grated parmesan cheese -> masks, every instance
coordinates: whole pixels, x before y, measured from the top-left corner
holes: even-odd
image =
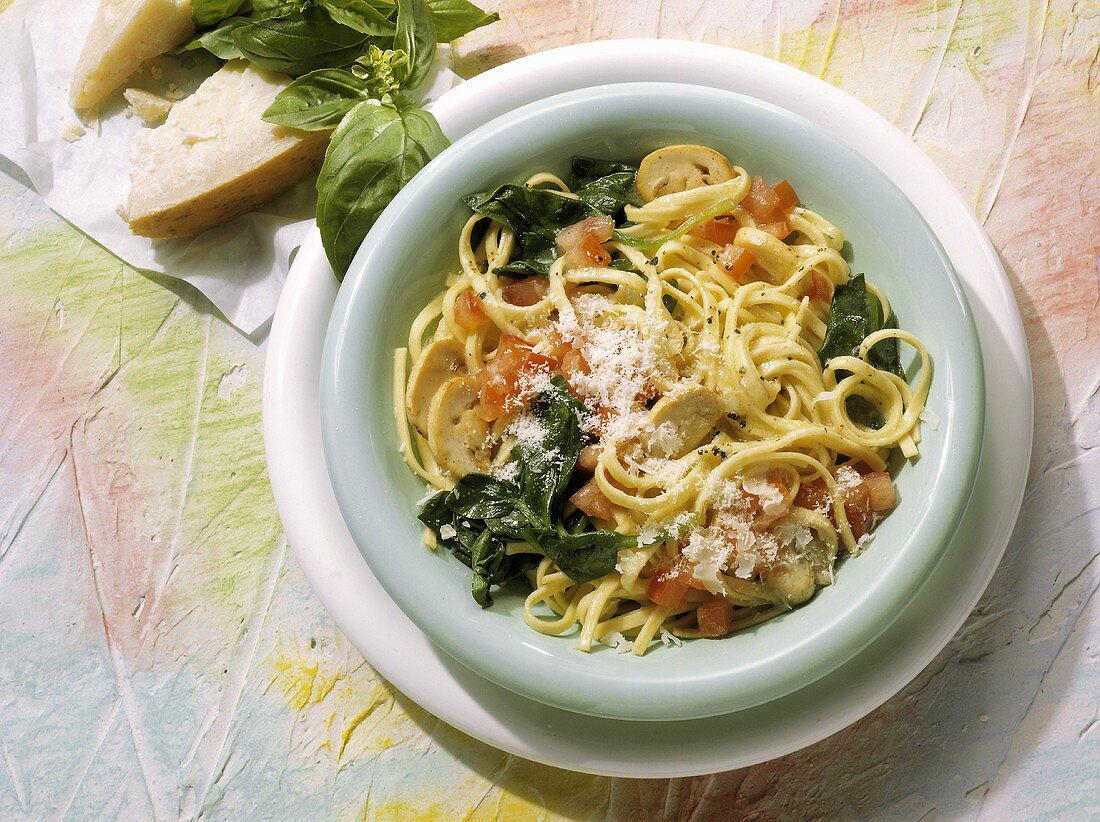
[[[659,635],[659,638],[663,646],[674,646],[678,647],[682,646],[682,640],[678,637],[661,627]]]
[[[918,416],[919,419],[927,424],[934,431],[939,429],[941,422],[941,418],[928,408],[924,408]]]
[[[439,535],[441,539],[446,540],[452,539],[457,536],[457,531],[451,524],[443,524],[439,530]]]

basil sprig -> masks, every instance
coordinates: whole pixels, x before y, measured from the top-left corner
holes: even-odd
[[[342,279],[357,248],[385,206],[408,180],[448,144],[433,116],[411,104],[400,92],[413,90],[425,80],[433,63],[437,42],[448,42],[500,18],[463,0],[250,0],[192,0],[192,13],[199,33],[177,51],[204,49],[224,60],[245,58],[260,68],[296,77],[275,99],[262,116],[268,123],[308,131],[335,129],[318,180],[317,220],[325,250],[338,279]]]
[[[349,111],[364,100],[379,100],[397,91],[401,87],[394,75],[394,67],[402,65],[407,59],[403,52],[383,51],[372,45],[367,56],[361,57],[348,69],[320,69],[298,78],[279,94],[262,116],[266,121],[303,130],[323,130],[335,128]]]
[[[538,397],[531,408],[539,423],[539,436],[517,442],[510,455],[519,468],[519,479],[515,482],[476,472],[463,476],[452,490],[438,493],[426,501],[418,518],[434,531],[439,541],[473,570],[472,596],[483,608],[492,604],[490,587],[502,584],[530,567],[538,558],[529,554],[507,554],[507,542],[524,541],[539,554],[550,558],[574,583],[585,583],[614,571],[618,549],[635,546],[638,538],[612,531],[589,530],[589,520],[581,511],[564,518],[563,505],[584,442],[580,423],[590,412],[571,394],[562,376],[554,376],[548,389]]]

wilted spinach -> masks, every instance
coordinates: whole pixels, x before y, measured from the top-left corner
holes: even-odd
[[[492,603],[490,587],[504,583],[531,566],[535,557],[529,554],[507,555],[506,543],[521,540],[552,560],[572,581],[583,584],[613,571],[619,549],[635,545],[637,538],[611,531],[587,531],[588,518],[578,511],[567,520],[562,515],[563,502],[583,444],[580,421],[589,411],[571,394],[561,376],[553,377],[550,388],[537,398],[531,409],[541,424],[539,438],[517,443],[510,454],[520,470],[517,482],[478,473],[464,475],[451,491],[437,493],[424,504],[418,518],[436,533],[438,540],[473,570],[472,596],[484,608]]]
[[[495,220],[511,229],[516,237],[516,248],[509,263],[496,271],[516,276],[547,275],[558,254],[554,239],[562,229],[589,216],[602,215],[618,217],[625,205],[638,202],[635,184],[636,168],[621,163],[574,156],[570,181],[578,198],[569,198],[550,190],[511,184],[502,185],[490,191],[464,196],[462,201],[475,212]]]
[[[846,283],[837,286],[834,292],[826,334],[818,354],[823,367],[836,356],[858,356],[860,346],[869,335],[884,328],[897,328],[897,319],[893,312],[884,320],[880,301],[867,290],[864,274],[853,275]],[[875,367],[905,379],[905,373],[901,364],[897,339],[890,338],[877,343],[868,351],[868,361]],[[863,397],[852,396],[846,402],[846,410],[853,420],[872,428],[880,428],[884,422],[877,408]]]

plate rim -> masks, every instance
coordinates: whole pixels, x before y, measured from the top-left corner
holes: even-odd
[[[788,705],[802,691],[780,700],[804,721],[796,724],[771,715],[749,746],[727,736],[729,723],[760,708],[728,715],[699,729],[702,735],[669,759],[604,747],[591,725],[637,737],[636,727],[653,724],[613,720],[598,721],[517,699],[485,680],[453,669],[425,638],[409,631],[400,654],[359,623],[363,590],[381,593],[354,546],[343,545],[338,527],[311,528],[295,514],[304,476],[295,448],[316,448],[320,434],[296,426],[317,412],[294,379],[309,379],[317,341],[293,335],[330,309],[335,287],[315,230],[300,251],[281,299],[270,338],[264,385],[264,429],[273,490],[288,536],[308,580],[337,623],[380,672],[426,709],[467,734],[516,755],[555,766],[604,775],[640,777],[687,776],[749,765],[794,751],[834,733],[882,704],[931,661],[967,616],[988,583],[1006,545],[1022,500],[1032,436],[1033,403],[1030,366],[1021,319],[1000,261],[971,210],[942,172],[899,131],[860,102],[818,79],[767,58],[716,45],[667,40],[617,40],[568,46],[509,62],[459,86],[437,102],[438,112],[456,133],[492,116],[492,107],[515,107],[515,98],[533,99],[548,86],[580,88],[594,68],[604,71],[603,83],[627,70],[667,80],[713,73],[721,87],[742,90],[766,83],[768,99],[817,120],[838,111],[881,139],[855,147],[889,175],[893,152],[915,166],[924,179],[925,192],[918,198],[896,180],[943,241],[943,230],[956,236],[945,247],[964,281],[982,338],[987,372],[1011,376],[997,389],[1015,393],[1012,417],[996,414],[995,391],[986,394],[987,423],[983,466],[998,496],[973,501],[963,521],[986,518],[985,541],[956,569],[967,575],[969,589],[932,614],[938,621],[938,631],[930,632],[926,623],[905,656],[887,655],[888,665],[866,667],[882,638],[826,680],[863,668],[865,676],[848,675],[848,689],[818,710]],[[993,277],[976,294],[958,257]],[[991,466],[989,441],[1007,438],[1012,447],[997,457],[1017,471]],[[449,687],[426,686],[425,666]],[[389,598],[368,603],[384,614]],[[480,108],[469,101],[476,96],[492,100]],[[484,704],[498,699],[503,702],[494,713]],[[1002,346],[984,345],[989,334]],[[902,632],[897,623],[886,634]]]
[[[372,338],[371,328],[353,320],[377,292],[371,261],[392,255],[394,226],[437,181],[431,175],[414,179],[387,208],[357,254],[343,282],[326,333],[321,376],[322,441],[336,497],[352,535],[383,587],[428,637],[471,670],[520,695],[566,710],[602,717],[644,721],[674,721],[703,718],[745,709],[791,693],[839,668],[880,635],[900,612],[899,597],[912,598],[949,546],[963,517],[977,471],[984,414],[984,375],[977,329],[955,268],[921,213],[889,177],[855,150],[796,113],[751,96],[723,89],[676,83],[642,82],[610,84],[569,91],[533,102],[495,118],[462,136],[435,161],[437,169],[463,168],[463,159],[524,122],[558,115],[588,100],[588,113],[614,99],[631,98],[636,104],[683,95],[699,106],[726,106],[787,131],[812,130],[820,135],[809,151],[833,152],[837,163],[852,161],[862,183],[883,185],[882,196],[895,199],[906,220],[915,218],[921,238],[946,275],[944,310],[962,314],[957,336],[964,350],[933,366],[965,413],[950,415],[938,470],[929,480],[939,499],[910,534],[883,556],[883,576],[850,596],[797,621],[810,631],[793,646],[783,645],[745,661],[740,655],[704,653],[712,647],[695,648],[691,666],[680,679],[669,670],[664,677],[625,681],[614,656],[574,666],[569,638],[560,639],[549,651],[510,641],[508,654],[500,654],[501,645],[463,619],[438,620],[438,607],[403,589],[404,579],[384,561],[392,543],[379,540],[377,518],[389,516],[388,505],[367,502],[381,497],[374,472],[363,473],[364,459],[346,459],[349,448],[369,461],[377,433],[357,432],[362,410],[349,396],[371,391],[361,380],[361,360],[354,357]],[[717,668],[699,667],[700,655],[718,662]],[[459,565],[446,570],[461,574]]]

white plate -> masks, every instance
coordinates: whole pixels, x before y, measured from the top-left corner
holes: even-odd
[[[750,765],[789,753],[836,732],[885,702],[931,661],[959,627],[984,590],[1007,544],[1022,498],[1030,452],[1032,425],[1031,375],[1021,320],[998,257],[967,205],[944,176],[906,137],[861,103],[819,80],[766,58],[710,45],[671,41],[626,40],[577,45],[527,57],[485,73],[447,93],[432,108],[443,129],[453,139],[511,109],[563,91],[617,82],[660,81],[701,83],[758,97],[807,117],[872,160],[906,193],[935,231],[964,283],[981,337],[987,385],[987,428],[974,496],[954,541],[920,593],[880,638],[840,669],[792,694],[754,708],[705,720],[659,723],[599,719],[555,709],[519,697],[474,674],[431,644],[389,599],[371,573],[344,525],[329,483],[320,437],[318,382],[323,341],[337,287],[315,231],[299,253],[286,284],[272,328],[264,384],[264,432],[271,480],[277,506],[299,563],[336,622],[379,673],[425,709],[472,736],[514,754],[559,767],[599,774],[649,778],[694,775]]]

